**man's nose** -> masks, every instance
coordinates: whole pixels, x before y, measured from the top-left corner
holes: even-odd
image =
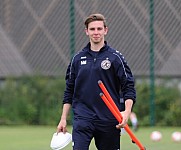
[[[98,34],[98,30],[96,28],[94,31],[94,34]]]

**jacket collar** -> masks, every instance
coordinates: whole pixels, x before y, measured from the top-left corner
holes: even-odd
[[[100,52],[104,51],[108,49],[108,46],[107,41],[104,41],[104,46],[100,49],[99,53]],[[91,47],[90,43],[90,41],[83,50],[88,51],[90,51],[90,45]]]

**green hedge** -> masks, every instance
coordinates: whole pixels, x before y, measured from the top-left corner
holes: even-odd
[[[178,88],[178,85],[172,85],[168,84],[167,80],[162,80],[164,81],[155,86],[155,92],[154,107],[155,125],[168,126],[180,126],[181,124],[180,116],[181,112],[181,97],[180,92]],[[140,125],[150,125],[150,89],[149,85],[145,82],[141,84],[139,84],[136,86],[137,92],[137,101],[135,106],[133,110],[136,112],[139,122]]]
[[[0,91],[0,124],[21,124],[52,125],[56,125],[59,121],[62,109],[62,103],[63,95],[65,87],[65,81],[63,77],[57,78],[44,77],[38,76],[33,77],[25,77],[17,79],[11,78],[1,82]],[[156,125],[180,126],[181,124],[180,116],[181,112],[181,103],[180,92],[176,86],[168,86],[165,84],[159,84],[155,89],[155,121]],[[137,90],[137,102],[134,108],[134,110],[137,114],[140,125],[150,125],[149,116],[150,114],[149,85],[144,82],[141,84],[137,84],[136,88]],[[71,122],[71,114],[68,121],[69,125]]]
[[[24,77],[20,79],[8,79],[3,83],[1,84],[0,97],[0,123],[3,124],[47,124],[52,125],[56,124],[60,117],[60,114],[62,106],[63,91],[64,91],[65,82],[63,78],[55,79],[57,78],[52,78],[36,76],[37,77]]]

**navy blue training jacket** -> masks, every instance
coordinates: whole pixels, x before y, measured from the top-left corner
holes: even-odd
[[[105,121],[110,121],[115,120],[114,116],[111,113],[99,95],[101,91],[102,92],[98,84],[98,81],[101,80],[104,84],[118,107],[120,108],[120,90],[124,100],[131,99],[135,102],[136,100],[136,92],[134,86],[134,79],[130,69],[121,53],[107,45],[107,42],[105,42],[105,46],[98,52],[94,52],[90,50],[90,43],[81,51],[76,54],[72,59],[68,67],[66,75],[66,88],[64,93],[64,97],[63,104],[67,103],[72,104],[72,108],[74,113],[74,118],[83,119],[91,119]]]

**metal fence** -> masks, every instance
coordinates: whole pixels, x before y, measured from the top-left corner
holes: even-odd
[[[153,25],[154,33],[153,43],[154,45],[154,59],[153,63],[155,75],[167,76],[181,76],[181,8],[181,4],[180,0],[152,0],[154,2],[152,14],[150,14],[150,0],[0,0],[0,54],[4,51],[8,52],[6,58],[1,63],[7,66],[9,61],[9,56],[12,51],[16,53],[12,59],[11,63],[11,67],[6,70],[1,67],[0,72],[1,76],[13,75],[12,69],[17,70],[20,65],[16,65],[24,63],[22,73],[40,73],[46,75],[60,76],[64,74],[73,52],[76,52],[80,50],[87,44],[88,40],[84,32],[84,26],[83,22],[86,16],[92,13],[98,12],[103,14],[107,19],[109,30],[109,32],[106,39],[110,45],[120,51],[125,57],[135,76],[146,76],[150,74],[150,22],[150,15],[154,18],[154,27]],[[3,35],[7,37],[5,41],[1,40]],[[18,59],[14,58],[18,55]],[[0,57],[2,61],[2,54]],[[1,47],[5,44],[4,48]]]

